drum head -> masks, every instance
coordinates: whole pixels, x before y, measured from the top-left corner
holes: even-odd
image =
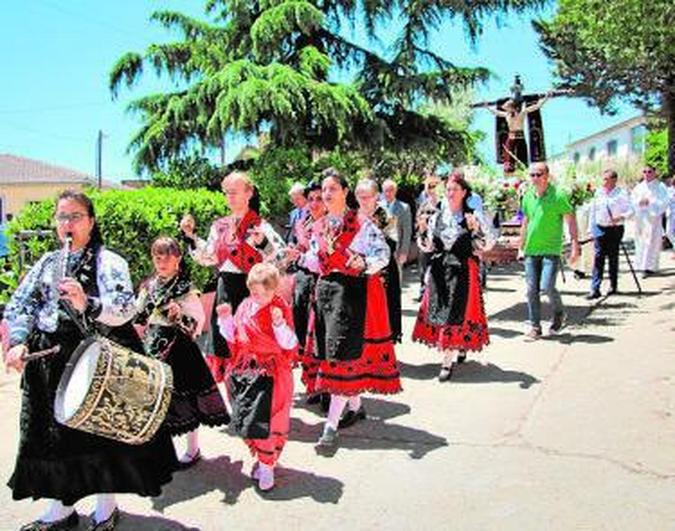
[[[83,403],[95,374],[98,360],[101,353],[102,344],[94,338],[88,338],[79,345],[72,355],[61,378],[57,391],[55,403],[55,417],[60,422],[67,422],[78,410]]]

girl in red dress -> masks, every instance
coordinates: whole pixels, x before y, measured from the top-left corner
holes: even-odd
[[[246,283],[251,294],[240,304],[233,317],[230,303],[223,303],[217,307],[219,330],[227,341],[233,354],[227,374],[258,373],[269,376],[273,379],[268,438],[244,440],[257,460],[252,471],[252,477],[258,481],[259,489],[266,491],[274,487],[274,468],[288,438],[293,391],[292,365],[297,351],[298,342],[293,328],[292,313],[288,304],[275,293],[279,283],[279,273],[275,266],[265,263],[252,266]],[[233,422],[237,423],[238,396],[233,396],[231,386],[228,390],[233,407]]]

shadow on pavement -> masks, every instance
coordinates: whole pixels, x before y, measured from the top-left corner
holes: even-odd
[[[176,473],[172,482],[164,488],[161,496],[153,499],[153,508],[161,512],[172,505],[193,499],[215,490],[222,492],[224,496],[222,501],[227,505],[235,505],[243,491],[250,488],[256,488],[253,480],[242,471],[243,461],[232,462],[228,456],[221,456],[214,459],[204,459],[191,469]],[[337,503],[343,494],[343,483],[333,478],[320,476],[313,473],[278,466],[275,478],[275,487],[272,491],[260,494],[263,498],[277,500],[292,500],[300,498],[311,498],[320,503]],[[146,529],[166,529],[162,527],[151,528]],[[174,529],[184,529],[180,526]]]
[[[492,326],[489,326],[488,329],[490,336],[495,336],[505,338],[512,338],[523,335],[523,331],[514,329],[504,328]]]
[[[360,450],[402,450],[408,452],[412,459],[421,459],[432,451],[448,445],[447,439],[422,430],[387,422],[390,418],[411,412],[409,406],[375,398],[363,398],[363,404],[367,413],[367,419],[339,432],[338,444],[336,450],[328,453],[333,454],[341,448]],[[291,418],[290,440],[312,444],[318,441],[324,423],[309,424],[298,418]]]
[[[528,389],[533,385],[541,381],[535,377],[525,372],[504,369],[492,363],[484,365],[469,359],[468,361],[455,367],[450,384],[457,383],[519,383],[519,387],[523,389]]]
[[[311,498],[320,503],[330,503],[337,504],[343,494],[344,484],[339,480],[332,478],[319,476],[313,473],[286,468],[278,466],[275,473],[275,487],[272,491],[259,493],[265,499],[282,501],[303,498]]]
[[[242,472],[243,461],[232,462],[228,456],[220,456],[213,459],[203,459],[190,469],[174,473],[172,482],[163,488],[162,495],[153,499],[153,508],[161,512],[166,508],[178,503],[192,499],[215,490],[222,492],[224,496],[222,501],[229,506],[236,503],[242,490],[253,486],[250,480]]]
[[[153,516],[145,516],[121,512],[119,521],[115,528],[118,531],[199,531],[198,527],[188,527],[178,522],[165,518]]]
[[[419,365],[413,365],[399,360],[399,366],[402,377],[418,380],[429,380],[434,379],[437,377],[440,367],[440,363],[442,358],[440,354],[438,356],[438,361],[434,363],[430,363]]]

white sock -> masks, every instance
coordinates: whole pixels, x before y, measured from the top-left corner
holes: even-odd
[[[344,396],[340,395],[331,395],[331,399],[327,418],[326,420],[326,424],[335,430],[337,430],[339,422],[345,407],[348,402],[348,398]]]
[[[186,452],[193,456],[199,452],[199,437],[198,428],[195,429],[187,434],[187,445]]]
[[[357,396],[350,397],[348,403],[348,408],[352,411],[356,412],[357,411],[361,408],[361,399],[360,395],[355,395]]]
[[[95,509],[94,520],[99,523],[109,518],[117,506],[116,499],[114,494],[98,494],[96,497],[96,505]]]
[[[60,500],[49,500],[50,502],[45,513],[39,518],[43,522],[53,522],[64,519],[71,514],[74,510],[74,506],[64,506]]]
[[[456,353],[455,351],[447,351],[444,356],[443,362],[442,363],[442,367],[449,368],[450,368],[454,361],[455,361]]]

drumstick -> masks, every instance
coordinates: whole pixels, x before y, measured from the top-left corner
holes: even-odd
[[[38,359],[54,354],[58,353],[62,347],[60,345],[56,345],[56,346],[46,349],[30,353],[26,353],[21,356],[21,360],[26,362],[31,360]]]

